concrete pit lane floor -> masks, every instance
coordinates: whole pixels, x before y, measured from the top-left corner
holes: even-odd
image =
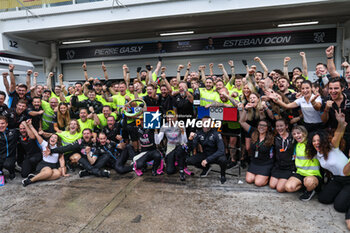
[[[224,185],[220,184],[219,173],[212,170],[206,178],[199,178],[200,169],[190,168],[196,175],[187,178],[185,182],[180,182],[178,174],[152,177],[149,169],[142,177],[138,177],[133,173],[119,175],[112,171],[111,178],[79,177],[77,172],[72,173],[71,177],[63,178],[56,181],[35,183],[26,187],[22,187],[20,175],[0,188],[0,232],[102,232],[211,232],[328,232],[347,232],[344,213],[338,213],[334,210],[333,205],[324,205],[319,203],[316,195],[310,202],[302,202],[298,198],[301,193],[287,193],[281,194],[267,187],[260,188],[244,183],[244,171],[241,177],[227,175],[227,181]],[[237,174],[237,169],[228,169],[228,173]],[[215,165],[213,170],[219,170]]]

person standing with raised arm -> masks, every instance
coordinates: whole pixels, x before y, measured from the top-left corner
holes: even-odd
[[[15,79],[14,70],[15,66],[11,64],[10,63],[9,68],[10,81],[8,106],[9,108],[13,108],[16,107],[17,104],[20,99],[21,99],[27,102],[27,104],[30,104],[31,103],[31,99],[30,94],[27,93],[28,89],[28,87],[24,84],[19,84],[16,89],[16,83]]]

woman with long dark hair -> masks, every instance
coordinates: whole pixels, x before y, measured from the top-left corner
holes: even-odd
[[[295,170],[295,164],[293,156],[294,148],[295,144],[292,135],[288,131],[288,125],[287,120],[282,118],[282,119],[277,120],[275,125],[277,133],[276,137],[274,138],[275,160],[274,166],[271,173],[271,177],[269,183],[270,188],[275,189],[279,192],[285,192],[285,185],[287,181],[292,175]]]
[[[345,154],[339,149],[340,143],[344,134],[347,123],[345,120],[345,116],[340,110],[335,112],[336,118],[338,122],[338,126],[330,143],[330,137],[325,131],[317,131],[311,134],[306,150],[311,156],[316,156],[320,163],[321,167],[329,171],[333,176],[330,181],[318,195],[318,199],[321,203],[328,204],[334,203],[334,207],[337,211],[346,213],[346,223],[349,230],[350,228],[350,164]]]
[[[272,133],[269,129],[269,122],[264,119],[258,120],[257,128],[253,128],[250,124],[247,123],[247,115],[245,107],[241,112],[240,121],[241,126],[247,133],[251,135],[250,148],[252,156],[246,175],[246,183],[253,183],[258,187],[264,186],[268,183],[271,172],[273,165],[273,151],[274,137]]]
[[[36,175],[31,174],[25,179],[21,181],[24,187],[35,182],[39,181],[50,180],[54,180],[58,179],[63,176],[70,176],[66,172],[65,160],[63,154],[53,153],[47,156],[45,154],[42,161],[37,165],[36,170]],[[59,138],[57,134],[53,134],[49,137],[48,141],[43,140],[43,139],[38,133],[31,123],[29,128],[35,136],[43,151],[44,151],[48,148],[52,149],[55,148],[61,144]]]

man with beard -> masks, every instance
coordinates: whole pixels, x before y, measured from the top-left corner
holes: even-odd
[[[41,127],[41,123],[42,115],[44,112],[44,111],[41,106],[42,102],[40,97],[34,97],[32,103],[32,107],[31,105],[28,109],[28,113],[29,115],[32,119],[32,124],[34,128],[35,128],[38,132]]]
[[[330,98],[322,105],[321,112],[323,112],[321,118],[324,123],[328,123],[328,127],[332,129],[337,129],[338,122],[336,119],[336,111],[342,110],[341,111],[345,116],[346,122],[350,122],[350,97],[342,92],[345,90],[340,78],[339,78],[334,78],[330,80],[329,85],[329,94]],[[349,124],[346,128],[344,135],[344,139],[346,143],[346,147],[344,152],[349,158],[350,142],[350,128]]]
[[[15,79],[14,70],[15,66],[11,64],[9,66],[10,81],[9,94],[8,108],[12,108],[16,107],[17,103],[20,101],[18,100],[23,100],[27,102],[27,104],[30,104],[31,103],[31,99],[30,94],[27,93],[28,90],[26,85],[24,84],[19,84],[16,89],[16,83]]]
[[[218,98],[218,94],[217,92],[213,90],[214,84],[213,79],[211,78],[207,78],[205,81],[205,88],[200,88],[200,106],[205,106],[212,103]]]
[[[17,129],[22,121],[29,119],[29,117],[26,108],[27,108],[27,104],[25,100],[21,99],[22,100],[19,100],[16,107],[14,108],[9,109],[3,112],[3,115],[9,120],[8,127],[10,129]]]

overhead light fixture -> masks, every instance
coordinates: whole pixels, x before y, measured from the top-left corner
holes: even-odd
[[[282,24],[278,24],[277,27],[286,27],[297,26],[310,25],[314,25],[319,23],[319,21],[309,21],[307,22],[291,23]]]
[[[194,31],[182,31],[178,32],[174,32],[160,33],[160,36],[168,36],[181,35],[194,34]]]
[[[65,41],[61,43],[65,45],[70,44],[74,44],[85,43],[89,43],[92,41],[90,40],[80,40],[76,41]]]

